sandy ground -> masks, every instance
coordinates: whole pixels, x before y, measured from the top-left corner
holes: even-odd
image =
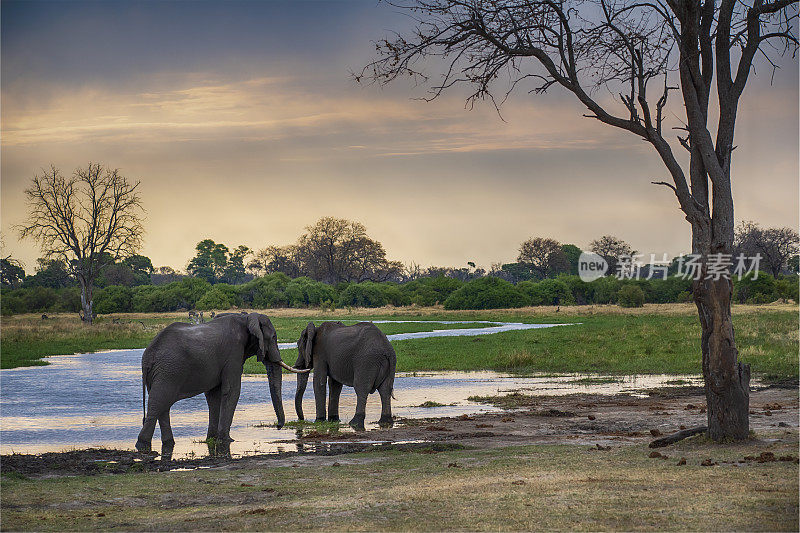
[[[431,453],[464,447],[482,449],[535,444],[576,444],[604,448],[646,443],[662,435],[705,424],[705,402],[701,389],[694,387],[668,389],[643,398],[626,395],[607,396],[592,394],[578,394],[567,396],[530,396],[518,393],[499,398],[506,409],[500,413],[482,414],[450,418],[400,419],[391,429],[378,429],[362,433],[346,431],[317,431],[313,426],[307,429],[300,440],[302,451],[252,456],[237,459],[205,458],[165,462],[152,455],[140,454],[132,451],[95,449],[37,455],[13,454],[0,457],[0,468],[5,475],[11,472],[34,478],[162,470],[189,469],[204,467],[237,469],[252,466],[321,466],[375,460],[369,457],[347,458],[348,454],[377,448],[406,449]],[[764,444],[796,441],[798,430],[798,388],[768,388],[751,392],[751,427],[757,439],[769,434]],[[797,460],[796,454],[788,460]]]

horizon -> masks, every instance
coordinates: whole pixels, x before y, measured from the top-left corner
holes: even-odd
[[[670,190],[649,183],[666,175],[657,156],[638,139],[585,118],[570,96],[554,88],[546,95],[515,94],[497,114],[488,101],[464,110],[464,93],[457,90],[430,103],[413,100],[424,94],[404,84],[383,88],[357,85],[348,74],[368,64],[374,47],[370,43],[408,22],[388,6],[353,1],[244,3],[44,2],[2,3],[2,230],[6,250],[32,273],[41,254],[34,241],[19,241],[13,226],[26,218],[23,191],[37,172],[53,163],[66,175],[91,160],[118,169],[131,180],[141,180],[146,232],[142,253],[154,263],[184,271],[198,241],[209,238],[230,248],[243,244],[254,250],[293,243],[306,227],[325,215],[364,223],[370,236],[384,245],[388,259],[428,266],[460,267],[471,261],[488,269],[491,264],[514,262],[520,244],[530,237],[545,236],[586,249],[590,241],[611,233],[643,253],[674,256],[690,250],[690,230]],[[751,79],[740,106],[733,179],[736,221],[752,220],[766,227],[798,227],[798,61],[784,58],[772,84],[767,68]]]

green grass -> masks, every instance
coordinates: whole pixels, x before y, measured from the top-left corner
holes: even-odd
[[[115,349],[138,349],[146,347],[163,327],[178,320],[188,322],[184,317],[160,317],[125,319],[115,324],[110,318],[101,317],[91,326],[82,324],[75,316],[59,317],[43,320],[37,315],[27,315],[23,317],[4,318],[2,336],[0,340],[0,369],[49,364],[41,358],[53,355],[94,352]],[[295,342],[310,320],[318,324],[327,319],[321,318],[272,317],[272,321],[280,342]],[[384,333],[389,334],[447,329],[485,327],[483,324],[442,324],[434,322],[430,324],[408,323],[376,324]],[[349,325],[359,321],[383,318],[365,316],[352,318],[335,318]],[[264,372],[263,365],[256,364],[254,360],[248,360],[248,373]],[[296,359],[296,350],[290,355],[292,362]],[[284,351],[284,358],[289,361]]]
[[[434,401],[432,401],[428,400],[417,406],[415,407],[426,408],[431,408],[442,407],[446,406],[455,405],[456,404],[444,404]]]
[[[520,373],[540,372],[560,373],[643,374],[653,373],[700,374],[699,322],[692,305],[672,305],[624,311],[617,307],[564,307],[559,314],[552,309],[446,312],[434,309],[368,314],[327,314],[308,309],[306,316],[294,310],[292,316],[281,316],[282,310],[268,311],[282,343],[296,340],[309,321],[341,320],[349,324],[360,320],[383,319],[414,320],[488,320],[545,323],[582,323],[578,325],[468,337],[449,337],[407,340],[394,343],[398,358],[398,371],[464,371],[493,370]],[[43,321],[36,317],[4,319],[1,343],[3,368],[43,363],[40,358],[47,355],[92,351],[116,348],[144,348],[160,328],[176,319],[178,315],[171,317],[155,317],[114,324],[107,318],[90,327],[83,326],[73,317]],[[751,365],[755,375],[768,380],[798,379],[798,313],[795,305],[781,308],[738,306],[734,310],[734,323],[740,358]],[[378,324],[386,334],[449,328],[481,327],[481,324],[401,324]],[[263,373],[265,368],[252,357],[245,364],[245,373]],[[294,349],[282,351],[284,360],[292,365],[298,354]]]
[[[671,374],[699,374],[701,370],[699,339],[701,330],[695,315],[597,314],[580,318],[581,325],[501,333],[477,337],[414,339],[394,344],[398,359],[398,371],[441,370],[475,370],[488,369],[523,373],[534,372],[628,374],[666,373]],[[751,365],[754,373],[768,379],[798,378],[798,316],[796,312],[780,311],[764,311],[733,316],[741,359]]]
[[[663,452],[669,459],[651,458],[645,445],[615,447],[598,451],[594,446],[548,445],[422,453],[407,451],[379,451],[291,462],[273,468],[269,460],[237,464],[235,468],[88,476],[33,480],[2,476],[2,502],[3,530],[72,531],[117,530],[324,530],[328,531],[533,530],[689,530],[796,531],[798,512],[798,465],[782,461],[737,465],[737,460],[769,450],[777,456],[797,453],[796,437],[772,444],[756,441],[723,446],[693,442],[679,443]],[[716,466],[700,466],[704,459],[712,459]],[[676,466],[680,457],[686,457],[686,466]]]

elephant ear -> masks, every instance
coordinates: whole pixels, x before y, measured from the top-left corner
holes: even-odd
[[[306,341],[303,350],[303,355],[305,363],[305,368],[312,368],[312,359],[313,343],[316,329],[313,322],[309,322],[305,330],[306,337]]]
[[[247,323],[249,332],[258,340],[258,345],[257,360],[262,363],[266,357],[266,345],[262,330],[258,313],[251,313],[248,317]]]

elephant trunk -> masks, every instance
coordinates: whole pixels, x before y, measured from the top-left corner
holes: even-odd
[[[265,362],[265,366],[267,371],[270,394],[272,402],[277,418],[277,427],[280,429],[285,424],[285,416],[282,399],[282,373],[280,368],[275,364],[269,362]]]
[[[298,374],[297,379],[297,386],[295,398],[295,406],[297,414],[299,420],[304,420],[303,405],[302,407],[304,391],[305,392],[309,377],[308,372],[303,374]]]

